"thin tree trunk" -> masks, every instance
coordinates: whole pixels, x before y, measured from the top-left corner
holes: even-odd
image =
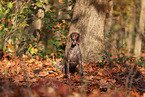
[[[112,26],[112,22],[113,14],[113,0],[111,0],[109,3],[110,8],[109,17],[107,21],[107,26],[105,30],[105,31],[107,34],[110,30]]]
[[[112,49],[115,49],[112,46],[113,37],[110,36],[111,28],[112,27],[112,23],[114,22],[112,20],[113,19],[113,0],[112,0],[109,2],[109,7],[110,7],[109,16],[108,19],[106,19],[106,24],[107,26],[105,26],[105,35],[109,36],[110,38],[106,40],[106,39],[105,39],[105,47],[106,47],[106,52],[108,57],[108,62],[110,60],[110,53]],[[105,38],[106,38],[106,37]]]
[[[131,21],[129,31],[128,44],[128,56],[131,56],[132,51],[133,47],[132,49],[133,45],[133,34],[135,30],[135,26],[136,16],[135,17],[136,13],[136,9],[137,8],[133,7]]]
[[[134,54],[135,57],[140,58],[141,56],[141,51],[142,39],[141,34],[144,34],[145,20],[145,10],[144,12],[145,6],[145,0],[141,0],[141,9],[140,16],[139,25],[139,29],[138,33],[136,33],[135,43]]]
[[[71,19],[69,12],[71,9],[72,11],[72,6],[69,6],[69,2],[73,2],[70,0],[59,0],[58,13],[58,19],[69,20]],[[65,12],[63,11],[62,10],[63,7],[66,7],[66,11]],[[63,3],[66,2],[65,4]]]

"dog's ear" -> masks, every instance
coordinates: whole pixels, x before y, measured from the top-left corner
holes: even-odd
[[[81,35],[82,34],[78,33],[78,37],[77,42],[80,43],[81,41]]]
[[[72,33],[68,35],[68,41],[71,42]]]

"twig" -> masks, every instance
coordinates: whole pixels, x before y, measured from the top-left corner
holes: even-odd
[[[53,64],[53,63],[47,55],[46,54],[47,59]]]
[[[131,76],[129,89],[129,93],[130,93],[132,84],[133,83],[133,79],[137,72],[137,69],[136,69],[132,76]]]
[[[134,62],[134,65],[132,66],[130,71],[127,77],[126,81],[125,88],[128,88],[129,79],[131,75],[136,64]]]
[[[12,28],[8,34],[3,40],[2,38],[2,41],[7,40],[8,37],[14,32],[18,29],[18,27],[20,24],[21,23],[24,21],[32,19],[33,18],[28,18],[24,19],[24,20],[19,22],[14,30],[12,30],[14,26]]]
[[[19,60],[21,60],[21,64],[24,68],[24,72],[26,79],[27,86],[29,97],[34,97],[32,95],[32,91],[30,87],[29,79],[29,75],[26,67],[26,63],[25,65],[22,59]]]

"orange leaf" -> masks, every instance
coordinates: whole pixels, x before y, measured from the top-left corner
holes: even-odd
[[[145,57],[145,53],[142,53],[142,57]]]
[[[54,56],[54,53],[51,53],[51,56]]]
[[[32,48],[32,44],[28,44],[31,46]]]
[[[63,0],[57,0],[61,3],[63,3]]]
[[[14,51],[14,46],[7,42],[7,45],[10,51],[11,50],[13,53]]]

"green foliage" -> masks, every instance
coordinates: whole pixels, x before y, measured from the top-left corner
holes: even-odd
[[[54,53],[56,57],[63,57],[64,55],[65,46],[68,33],[69,26],[69,22],[66,22],[66,20],[62,20],[58,19],[58,14],[54,9],[56,8],[51,7],[49,11],[46,12],[44,17],[43,24],[44,25],[46,25],[42,28],[42,32],[44,32],[44,35],[48,36],[47,40],[48,38],[47,44],[48,44],[47,48],[49,52],[48,51],[48,55],[52,56],[51,55],[51,53]],[[49,3],[53,6],[54,3],[53,2]],[[65,11],[67,10],[62,10]]]
[[[144,67],[145,67],[145,60],[142,56],[137,63],[139,66]]]
[[[42,5],[40,1],[37,1],[36,4],[36,6],[41,7],[41,5]]]
[[[8,52],[14,52],[16,56],[27,52],[32,55],[39,55],[44,57],[46,55],[50,55],[50,57],[53,52],[56,57],[62,57],[64,54],[65,46],[69,28],[70,22],[63,20],[58,19],[58,13],[55,7],[54,6],[55,2],[53,1],[47,2],[46,0],[28,1],[22,1],[14,2],[4,1],[2,0],[0,4],[0,19],[1,17],[0,24],[0,49],[6,50]],[[39,34],[41,35],[40,39],[35,39],[39,37],[37,35],[33,35],[33,31],[32,33],[30,28],[30,30],[27,30],[33,21],[33,18],[37,18],[42,20],[43,25]],[[72,11],[68,10],[70,11],[66,12],[67,11],[64,5],[67,5],[68,0],[62,4],[61,11],[68,13],[72,16]],[[43,9],[45,13],[43,18],[37,15],[39,9]],[[46,9],[44,8],[44,4],[45,6],[49,3],[50,6],[51,4],[51,8],[49,5],[49,9],[47,12]],[[69,6],[74,5],[73,2],[69,2]],[[43,45],[43,43],[45,44],[47,45]],[[31,47],[30,45],[31,43]]]
[[[22,50],[26,48],[27,47],[28,49],[28,44],[32,42],[34,40],[32,39],[30,38],[32,37],[28,37],[26,36],[30,36],[29,33],[27,34],[24,33],[25,28],[29,26],[29,24],[27,22],[28,19],[29,21],[28,14],[31,14],[32,12],[30,8],[28,6],[30,2],[28,4],[24,2],[21,2],[23,4],[19,4],[20,2],[12,2],[14,3],[7,1],[1,1],[0,8],[0,19],[1,17],[0,23],[1,21],[0,28],[0,37],[1,41],[3,41],[4,42],[0,42],[1,48],[1,49],[8,50],[10,52],[15,52],[15,55],[17,55],[21,52],[20,49]],[[27,41],[26,40],[29,40],[29,42]],[[27,37],[27,39],[25,38]]]
[[[29,53],[33,55],[33,54],[37,54],[37,51],[39,51],[35,48],[31,46],[30,46],[27,51],[31,52]]]
[[[8,2],[8,8],[12,8],[13,4],[10,2]]]

